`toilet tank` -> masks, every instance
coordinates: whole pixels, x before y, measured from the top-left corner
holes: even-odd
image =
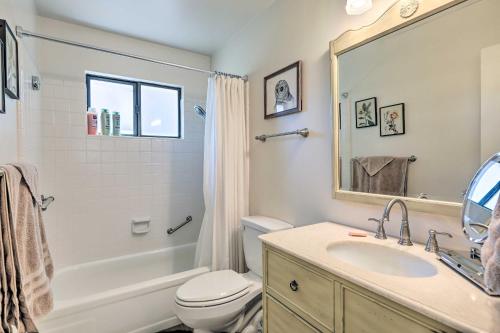
[[[277,219],[261,216],[250,216],[241,218],[241,222],[243,229],[243,244],[245,259],[248,269],[262,278],[262,244],[258,236],[262,234],[294,228],[293,226],[283,221]]]

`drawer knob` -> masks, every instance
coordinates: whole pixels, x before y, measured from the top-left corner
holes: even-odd
[[[295,292],[298,290],[299,286],[296,280],[292,280],[294,281],[291,281],[289,285],[291,290]]]

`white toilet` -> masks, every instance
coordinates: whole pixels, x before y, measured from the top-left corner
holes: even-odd
[[[246,263],[249,269],[249,273],[239,274],[231,270],[227,270],[211,272],[201,275],[188,281],[177,290],[175,305],[175,313],[184,324],[194,329],[196,333],[222,332],[229,331],[231,327],[238,319],[248,303],[261,293],[262,289],[262,243],[257,237],[262,234],[292,228],[293,226],[285,222],[276,219],[260,216],[243,217],[241,223],[243,227],[243,244]]]

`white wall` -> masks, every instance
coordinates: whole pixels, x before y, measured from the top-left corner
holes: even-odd
[[[56,200],[45,215],[51,248],[57,267],[188,243],[197,240],[203,212],[202,186],[203,136],[204,123],[193,111],[194,104],[205,104],[207,75],[169,68],[155,64],[44,41],[37,41],[40,56],[39,61],[42,75],[43,147],[42,188],[44,192],[55,196]],[[184,136],[182,140],[172,139],[109,137],[87,137],[85,123],[86,101],[85,70],[183,86],[184,90]],[[206,56],[63,22],[39,17],[37,32],[72,40],[202,68],[210,69],[211,58]],[[151,232],[143,236],[133,236],[131,232],[131,219],[151,217]],[[182,222],[189,215],[193,215],[193,222],[172,236],[166,234],[167,229]]]
[[[0,114],[0,164],[15,162],[21,159],[29,161],[36,164],[40,161],[40,149],[39,140],[35,137],[40,134],[41,130],[40,122],[39,93],[31,90],[31,75],[37,75],[37,67],[35,61],[35,49],[32,42],[24,40],[18,40],[20,85],[20,91],[21,95],[19,100],[14,100],[5,95],[6,103],[6,114]],[[21,25],[27,28],[31,28],[35,26],[36,22],[35,10],[33,1],[29,0],[0,0],[0,17],[6,20],[14,32],[16,25]]]
[[[381,14],[393,0],[374,0],[375,9],[360,17],[348,17],[345,13],[345,0],[277,0],[267,11],[256,18],[230,40],[226,46],[213,57],[214,67],[224,71],[250,74],[251,136],[307,127],[312,131],[308,139],[293,137],[269,140],[265,144],[252,140],[251,155],[251,213],[266,215],[283,219],[297,226],[329,220],[372,230],[376,227],[367,218],[382,216],[382,207],[332,200],[331,139],[331,104],[329,42],[347,29],[369,23]],[[263,116],[263,77],[299,59],[303,60],[304,112],[267,121]],[[461,232],[459,219],[454,218],[410,212],[410,222],[413,238],[424,243],[429,228],[450,231],[456,236],[451,240],[442,240],[442,245],[454,248],[468,244]],[[399,219],[395,210],[393,220],[387,224],[388,233],[395,236],[399,233]]]
[[[408,196],[416,197],[421,193],[429,194],[429,199],[462,202],[462,192],[466,189],[471,178],[484,160],[480,158],[481,136],[481,49],[499,43],[500,37],[496,31],[500,31],[500,21],[495,18],[500,9],[500,2],[493,0],[484,0],[471,5],[456,7],[417,24],[339,56],[340,93],[349,93],[348,99],[342,98],[342,131],[351,131],[348,140],[341,140],[344,189],[350,189],[349,168],[351,158],[357,156],[375,156],[379,155],[400,156],[417,155],[418,161],[409,165]],[[401,103],[405,103],[406,134],[398,136],[379,137],[379,126],[359,129],[355,128],[355,101],[377,96],[378,107]],[[492,134],[483,133],[495,152],[500,148],[499,143]],[[485,120],[496,128],[498,133],[498,122]],[[494,68],[487,68],[490,73]]]

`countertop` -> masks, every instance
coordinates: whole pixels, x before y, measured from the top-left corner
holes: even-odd
[[[339,277],[354,283],[450,327],[465,333],[500,333],[500,298],[489,296],[443,263],[438,260],[435,254],[426,252],[420,243],[413,246],[402,246],[397,244],[397,239],[390,237],[386,240],[375,239],[373,233],[368,232],[368,237],[362,238],[355,238],[348,236],[348,232],[358,229],[329,222],[326,222],[259,236],[263,242],[331,273]],[[362,269],[339,260],[327,254],[327,246],[335,242],[348,240],[378,244],[382,244],[417,256],[433,263],[437,270],[437,274],[430,277],[406,277],[383,274]]]

